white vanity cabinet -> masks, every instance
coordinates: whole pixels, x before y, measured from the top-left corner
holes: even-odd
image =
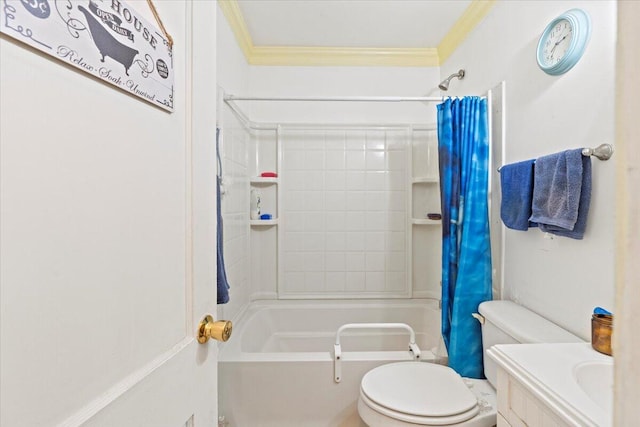
[[[497,345],[487,350],[487,354],[497,365],[497,404],[498,412],[497,423],[498,427],[506,426],[519,427],[558,427],[562,426],[591,427],[612,427],[613,375],[613,358],[594,351],[587,342],[566,344],[519,344]]]
[[[499,367],[498,372],[497,396],[498,408],[497,427],[505,427],[509,426],[516,427],[526,426],[531,427],[553,427],[570,426],[571,424],[565,423],[552,412],[548,406],[530,392],[513,376],[512,376],[503,369]]]

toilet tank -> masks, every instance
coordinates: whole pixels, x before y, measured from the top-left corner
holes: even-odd
[[[539,343],[562,343],[585,342],[583,340],[555,324],[533,312],[511,301],[501,300],[487,301],[480,304],[479,311],[484,318],[482,329],[482,338],[484,355],[484,369],[485,375],[491,384],[496,388],[497,378],[497,366],[486,354],[486,350],[492,346],[498,344]]]

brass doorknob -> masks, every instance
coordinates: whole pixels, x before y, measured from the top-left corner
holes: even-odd
[[[212,315],[206,315],[199,324],[198,329],[198,335],[197,339],[199,343],[204,344],[211,338],[220,341],[227,342],[232,333],[232,322],[224,320],[214,321]]]

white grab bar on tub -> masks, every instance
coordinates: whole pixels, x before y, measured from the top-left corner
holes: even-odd
[[[420,359],[421,352],[415,341],[415,332],[409,325],[402,323],[352,323],[343,325],[337,330],[334,348],[334,382],[339,383],[342,377],[341,372],[341,365],[342,353],[340,341],[340,337],[343,332],[348,329],[403,329],[409,332],[410,336],[408,345],[410,354],[412,355],[413,359]]]

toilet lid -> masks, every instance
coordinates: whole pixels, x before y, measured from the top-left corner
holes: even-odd
[[[380,366],[368,372],[363,378],[361,384],[361,391],[369,399],[378,405],[393,411],[420,417],[450,417],[467,413],[466,419],[473,417],[477,412],[477,399],[465,384],[461,376],[449,367],[431,363],[421,362],[399,362]]]

